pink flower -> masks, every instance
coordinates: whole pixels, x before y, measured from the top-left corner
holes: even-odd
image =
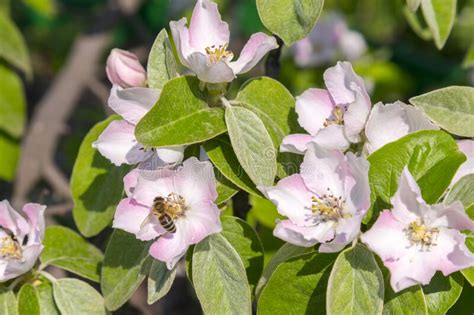
[[[220,212],[215,203],[217,196],[215,179],[212,164],[208,162],[201,162],[193,157],[183,162],[182,166],[176,170],[165,168],[153,173],[137,172],[131,172],[124,179],[127,198],[123,199],[118,206],[113,223],[113,228],[119,228],[136,235],[137,238],[145,241],[158,238],[150,248],[150,253],[154,258],[167,263],[168,269],[172,269],[177,262],[186,252],[190,245],[198,243],[207,236],[221,231]]]
[[[106,72],[109,79],[112,84],[117,84],[123,88],[134,87],[141,87],[146,85],[146,74],[145,70],[138,60],[137,56],[130,52],[115,48],[111,52],[107,59],[106,66]]]
[[[367,45],[362,35],[357,32],[349,30],[342,16],[333,12],[323,14],[316,26],[308,36],[295,43],[294,48],[294,58],[297,65],[303,67],[308,67],[326,64],[333,61],[338,55],[350,61],[358,58],[365,53],[367,49]]]
[[[0,201],[0,282],[4,282],[19,276],[27,272],[32,268],[43,249],[42,242],[44,238],[45,223],[44,218],[44,211],[46,207],[38,204],[29,203],[24,205],[23,210],[25,217],[21,215],[13,209],[7,200]]]
[[[372,228],[361,236],[362,241],[383,260],[384,265],[390,270],[391,276],[390,282],[393,290],[397,292],[411,286],[419,284],[427,285],[438,269],[446,276],[454,272],[474,265],[474,255],[470,253],[465,244],[465,236],[459,230],[474,230],[474,224],[465,213],[462,204],[458,202],[448,206],[443,204],[429,205],[423,200],[419,187],[406,167],[400,178],[398,190],[391,200],[393,207],[392,211],[386,210],[382,212]]]
[[[113,85],[108,103],[111,108],[118,114],[122,116],[125,120],[116,120],[111,122],[94,143],[93,147],[97,149],[100,153],[114,164],[118,166],[122,164],[127,164],[131,165],[146,161],[150,159],[158,166],[164,166],[168,164],[178,163],[182,161],[185,146],[181,146],[153,149],[155,148],[146,148],[137,141],[134,133],[136,125],[140,120],[153,106],[159,100],[160,91],[153,89],[140,87],[123,89],[117,85]]]
[[[386,144],[397,140],[411,133],[421,130],[436,130],[440,128],[429,121],[421,111],[414,107],[398,101],[394,103],[383,105],[381,102],[374,105],[370,113],[365,129],[365,133],[367,140],[365,148],[369,154],[380,148]]]
[[[309,144],[301,168],[301,173],[280,180],[275,187],[259,187],[266,197],[276,205],[279,213],[289,219],[278,222],[274,232],[275,236],[295,245],[307,247],[313,246],[318,243],[322,243],[319,248],[319,252],[335,252],[340,250],[355,239],[360,230],[361,221],[370,205],[370,190],[368,180],[368,173],[369,165],[366,159],[362,157],[357,157],[351,153],[343,154],[337,150],[326,151],[316,144]]]
[[[317,143],[326,149],[346,150],[351,143],[356,143],[361,140],[360,133],[364,128],[371,107],[371,103],[362,78],[355,74],[350,62],[338,62],[336,66],[327,69],[324,74],[324,78],[327,90],[314,88],[306,90],[303,94],[296,98],[296,109],[299,123],[309,134],[292,134],[284,138],[281,147],[281,152],[292,152],[302,154],[306,151],[306,147],[309,142]]]
[[[186,26],[188,20],[184,18],[176,22],[172,21],[170,24],[172,34],[181,63],[185,66],[193,71],[201,81],[212,83],[220,83],[232,81],[238,74],[247,72],[253,68],[264,56],[269,51],[278,47],[275,37],[265,35],[264,33],[254,33],[243,49],[238,60],[232,61],[233,53],[227,50],[230,36],[228,24],[222,20],[216,4],[208,0],[197,0],[188,29]]]
[[[460,140],[458,141],[457,141],[459,149],[466,155],[467,159],[460,167],[451,182],[451,186],[455,184],[457,182],[463,177],[470,174],[474,174],[474,141],[472,140]]]

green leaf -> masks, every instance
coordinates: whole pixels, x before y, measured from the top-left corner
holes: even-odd
[[[41,255],[41,262],[45,265],[53,265],[64,269],[91,280],[98,282],[100,269],[103,258],[102,252],[97,248],[85,240],[79,235],[73,231],[65,227],[59,226],[49,226],[46,230],[44,243],[44,249]]]
[[[415,12],[417,10],[421,3],[421,0],[407,0],[407,7],[413,12]]]
[[[316,24],[322,10],[324,1],[322,0],[257,0],[257,7],[259,15],[265,27],[275,34],[282,38],[286,45],[290,45],[296,41],[303,38],[310,33]]]
[[[71,187],[74,203],[73,216],[76,224],[80,232],[87,237],[95,236],[110,224],[114,215],[116,207],[122,198],[123,194],[123,189],[122,180],[130,168],[126,165],[119,167],[114,165],[100,154],[97,150],[92,147],[92,143],[96,140],[105,128],[113,121],[119,119],[119,116],[114,115],[94,126],[85,137],[80,147],[78,155],[71,176]]]
[[[311,248],[301,247],[293,245],[289,243],[285,243],[275,254],[267,265],[263,271],[262,275],[258,282],[255,290],[255,294],[258,299],[259,297],[264,287],[265,287],[274,271],[280,264],[289,259],[298,256],[308,253],[313,250]]]
[[[148,84],[150,88],[162,89],[166,82],[174,78],[179,76],[176,62],[168,36],[166,29],[162,29],[158,35],[152,47],[149,55],[147,68]]]
[[[445,191],[458,168],[465,160],[465,156],[460,152],[454,139],[443,131],[433,130],[414,132],[413,133],[384,146],[370,155],[368,159],[370,163],[369,178],[371,189],[371,195],[372,207],[363,221],[368,222],[376,218],[375,214],[385,208],[389,208],[390,198],[397,190],[399,178],[406,165],[420,187],[424,200],[429,203],[435,203]]]
[[[453,86],[444,88],[411,98],[410,102],[425,113],[428,117],[442,128],[455,135],[467,137],[474,137],[474,105],[474,88],[465,86]]]
[[[271,229],[275,227],[277,219],[285,218],[279,214],[276,207],[272,202],[266,199],[252,195],[250,197],[250,203],[252,206],[252,210],[254,215],[258,222],[267,227]]]
[[[9,63],[23,71],[28,77],[32,77],[32,70],[27,48],[25,41],[22,35],[12,20],[8,16],[4,14],[0,14],[0,58],[4,58]]]
[[[282,263],[276,268],[267,284],[260,295],[257,312],[259,315],[290,314],[325,314],[326,310],[326,287],[330,272],[335,258],[334,254],[309,253],[307,254],[298,256]]]
[[[107,314],[104,305],[104,301],[102,297],[95,289],[85,282],[75,279],[64,278],[56,280],[53,284],[54,299],[57,305],[62,314],[75,315],[81,315],[85,314],[92,315],[98,315]]]
[[[261,196],[261,193],[256,189],[255,185],[242,168],[232,148],[229,138],[224,134],[204,143],[203,145],[209,158],[218,170],[228,179],[234,184],[248,193]]]
[[[11,181],[15,178],[16,170],[18,162],[20,155],[20,146],[17,140],[12,139],[11,137],[7,135],[0,131],[0,178],[7,181]]]
[[[463,277],[457,273],[447,277],[438,272],[431,280],[431,281],[428,285],[423,287],[429,315],[444,315],[456,302],[462,293],[463,285]]]
[[[18,315],[17,304],[16,298],[14,293],[10,290],[2,289],[0,291],[0,314],[7,315]]]
[[[455,183],[444,200],[444,203],[448,205],[453,203],[460,200],[464,207],[466,212],[470,217],[470,218],[474,220],[474,193],[473,195],[474,187],[474,174],[469,174],[464,176]]]
[[[219,107],[210,108],[207,104],[207,94],[199,89],[199,81],[196,77],[190,76],[183,76],[168,81],[164,86],[157,104],[146,114],[138,124],[135,130],[135,134],[138,141],[144,145],[154,147],[158,147],[182,145],[187,145],[201,142],[212,138],[225,132],[226,128],[224,120],[224,110]]]
[[[457,0],[421,0],[421,6],[424,17],[433,35],[436,45],[438,49],[442,49],[446,42],[448,38],[452,28],[455,20]]]
[[[385,293],[383,311],[382,315],[403,315],[407,314],[420,315],[428,315],[427,307],[422,289],[419,285],[412,286],[397,293],[394,292],[390,284],[390,273],[386,267],[382,267],[382,271],[385,279]]]
[[[40,308],[40,313],[46,315],[61,315],[54,300],[53,291],[53,285],[47,279],[41,278],[41,282],[39,285],[35,285],[34,287],[36,291],[37,296]]]
[[[465,69],[472,68],[470,67],[474,67],[474,43],[470,43],[472,44],[470,45],[463,61],[462,67]]]
[[[121,307],[132,295],[145,278],[149,271],[151,263],[150,257],[148,253],[151,243],[138,240],[134,235],[117,229],[113,232],[105,252],[105,256],[101,274],[101,289],[104,296],[107,309],[114,311]]]
[[[404,7],[403,12],[405,16],[407,22],[411,28],[418,36],[424,40],[430,40],[434,37],[433,36],[430,30],[426,25],[422,25],[421,20],[420,22],[421,18],[417,15],[417,13],[411,11],[408,7]]]
[[[347,249],[340,253],[333,267],[328,283],[326,304],[327,302],[327,315],[336,314],[381,314],[383,309],[384,287],[384,281],[382,273],[378,266],[372,253],[364,245],[358,244],[353,247]]]
[[[225,237],[220,234],[213,234],[208,237],[199,243],[195,245],[192,261],[192,277],[195,290],[204,314],[251,314],[251,295],[249,286],[246,275],[244,266],[238,254]]]
[[[252,227],[244,221],[236,217],[224,216],[221,219],[223,229],[222,234],[236,251],[239,255],[245,268],[251,292],[254,292],[254,289],[262,273],[264,261],[264,250],[260,238]]]
[[[33,285],[27,283],[22,286],[18,294],[18,315],[42,315],[40,312],[40,304],[39,304],[37,292],[33,286]]]
[[[239,161],[243,168],[255,184],[269,186],[273,185],[276,174],[276,152],[269,134],[260,118],[250,110],[242,107],[233,106],[227,108],[225,112],[225,118],[232,147]]]
[[[468,281],[470,285],[474,287],[474,267],[471,267],[460,271],[461,272],[466,280]],[[466,234],[466,239],[465,243],[468,249],[473,253],[474,253],[474,232],[470,232]]]
[[[23,2],[34,9],[34,10],[47,17],[52,17],[56,12],[55,1],[53,0],[23,0]]]
[[[253,111],[262,121],[271,138],[277,153],[283,139],[287,134],[301,132],[302,130],[298,123],[296,114],[294,110],[295,106],[295,99],[287,89],[279,82],[267,77],[259,77],[248,81],[243,85],[238,94],[236,99],[243,106]],[[279,153],[277,159],[279,168],[278,173],[280,177],[284,177],[298,171],[301,161],[297,160],[299,155],[284,153]]]
[[[150,305],[156,302],[166,295],[169,291],[174,281],[176,274],[176,268],[170,271],[167,267],[165,263],[154,259],[151,266],[147,286],[148,284],[148,296],[147,301]]]
[[[14,138],[19,138],[23,133],[26,116],[26,107],[22,83],[18,75],[11,70],[1,65],[0,66],[0,80],[2,83],[0,86],[0,130],[4,131]]]
[[[216,202],[217,206],[222,204],[234,196],[239,190],[240,189],[229,180],[216,168],[214,168],[214,172],[216,177],[216,188],[218,195]]]

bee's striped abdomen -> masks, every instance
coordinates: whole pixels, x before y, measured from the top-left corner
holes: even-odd
[[[176,227],[174,222],[170,216],[166,214],[164,214],[159,217],[159,221],[163,228],[167,231],[171,233],[175,233],[176,231]]]

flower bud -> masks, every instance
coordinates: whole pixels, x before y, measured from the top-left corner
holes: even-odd
[[[146,71],[140,63],[136,55],[127,51],[115,48],[113,49],[108,57],[106,67],[106,71],[108,78],[112,84],[116,84],[124,88],[145,86],[146,78]]]

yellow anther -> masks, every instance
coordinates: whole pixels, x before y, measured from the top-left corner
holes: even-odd
[[[343,120],[344,112],[341,107],[337,106],[333,111],[332,113],[334,117],[331,119],[326,119],[324,123],[324,127],[335,124],[336,125],[343,125],[344,123],[344,118]]]
[[[226,43],[223,45],[219,45],[219,47],[212,46],[210,47],[206,47],[205,50],[209,57],[211,63],[216,63],[222,60],[225,60],[230,59],[233,57],[233,53],[229,51],[227,51],[228,44]]]
[[[439,231],[437,228],[429,228],[418,220],[416,220],[409,224],[407,232],[411,245],[420,244],[422,247],[434,245],[434,240],[437,235]]]
[[[14,240],[11,236],[6,236],[0,238],[0,258],[6,258],[21,259],[22,257],[22,251],[21,247],[16,240]]]

